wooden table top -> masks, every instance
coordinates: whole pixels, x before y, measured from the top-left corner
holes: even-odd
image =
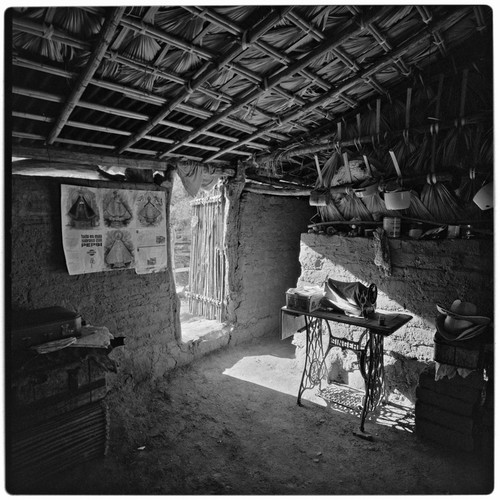
[[[284,313],[296,315],[303,315],[307,316],[361,327],[369,329],[373,333],[386,336],[390,335],[407,323],[414,317],[403,313],[394,313],[383,311],[376,311],[366,318],[349,316],[343,313],[323,310],[319,309],[311,312],[306,312],[294,309],[285,306],[281,309]]]

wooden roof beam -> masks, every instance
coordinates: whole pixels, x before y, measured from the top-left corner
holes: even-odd
[[[446,27],[451,26],[463,18],[468,14],[470,9],[467,6],[454,12],[447,18],[443,20],[434,22],[429,31],[427,28],[415,34],[378,62],[373,64],[369,68],[364,70],[361,74],[346,81],[338,88],[328,92],[319,98],[311,102],[306,106],[297,112],[281,117],[281,125],[285,124],[292,120],[297,120],[301,114],[306,112],[310,109],[321,105],[325,102],[350,89],[355,85],[369,78],[373,78],[374,74],[381,70],[393,61],[393,59],[399,57],[403,54],[410,48],[418,47],[424,44],[428,44],[428,39],[434,30],[446,29]],[[246,142],[252,140],[269,131],[266,127],[261,129],[238,143],[228,147],[212,156],[206,161],[211,161],[221,155],[231,151],[234,148],[239,147]]]
[[[100,165],[108,167],[127,167],[136,169],[155,170],[165,170],[167,165],[165,161],[161,161],[154,159],[141,158],[141,159],[128,158],[123,156],[103,154],[102,152],[96,153],[83,152],[72,150],[67,150],[60,148],[51,146],[39,147],[29,147],[13,144],[11,149],[13,157],[26,158],[30,158],[35,160],[52,161],[63,161],[93,165]]]
[[[89,83],[99,66],[125,11],[125,7],[119,7],[112,10],[109,14],[103,26],[98,43],[89,60],[86,67],[79,77],[75,84],[74,88],[63,107],[58,118],[55,123],[47,138],[47,144],[52,144],[60,133],[77,103],[83,94]]]
[[[164,108],[144,126],[137,131],[134,136],[123,143],[118,149],[119,153],[123,152],[135,142],[136,142],[168,115],[179,104],[189,98],[190,94],[199,88],[204,83],[216,73],[218,69],[226,65],[233,59],[247,48],[246,43],[241,46],[236,47],[209,65],[206,70],[193,81],[188,82],[186,92],[182,93]],[[250,44],[255,40],[268,31],[291,7],[285,7],[287,8],[274,10],[258,25],[248,34],[248,44]]]

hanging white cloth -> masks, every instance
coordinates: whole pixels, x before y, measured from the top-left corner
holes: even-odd
[[[184,187],[190,196],[195,197],[200,189],[208,190],[214,186],[220,177],[220,174],[216,173],[216,169],[211,166],[199,165],[194,163],[186,162],[177,164],[177,171]]]

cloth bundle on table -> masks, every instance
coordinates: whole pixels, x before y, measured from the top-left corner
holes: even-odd
[[[324,285],[325,290],[325,294],[322,300],[324,306],[339,309],[348,315],[359,317],[366,317],[375,311],[377,295],[377,288],[375,284],[372,284],[368,287],[359,282],[342,282],[327,278]]]

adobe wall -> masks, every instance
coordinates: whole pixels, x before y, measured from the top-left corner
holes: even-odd
[[[88,181],[22,177],[13,176],[11,198],[12,203],[11,260],[11,301],[13,310],[27,310],[53,306],[61,306],[80,313],[83,319],[93,325],[106,326],[114,336],[125,336],[125,347],[116,348],[112,355],[120,365],[120,379],[113,381],[119,384],[130,376],[135,381],[150,380],[162,375],[176,363],[170,356],[177,345],[178,300],[171,271],[139,276],[134,270],[113,271],[70,276],[67,271],[62,241],[60,206],[60,183],[89,185]],[[113,187],[124,188],[123,184],[107,182],[95,183],[91,186],[109,188]],[[126,188],[141,189],[136,185],[127,183]],[[156,189],[151,184],[146,189]]]
[[[233,203],[230,212],[234,218],[235,230],[229,238],[228,251],[230,266],[230,279],[231,299],[228,310],[228,319],[234,326],[231,336],[231,342],[267,335],[279,335],[279,312],[285,301],[285,293],[288,288],[295,286],[300,273],[299,255],[300,247],[300,234],[307,230],[307,225],[316,211],[309,205],[307,198],[282,197],[243,192],[238,203]]]
[[[436,307],[436,302],[448,307],[466,286],[466,299],[478,306],[478,314],[492,317],[494,309],[493,296],[494,285],[493,266],[493,240],[460,239],[452,240],[429,240],[389,239],[392,265],[392,276],[387,276],[374,262],[375,250],[373,238],[330,236],[323,234],[302,234],[300,250],[301,275],[298,283],[322,284],[327,277],[341,281],[360,281],[366,284],[375,283],[378,288],[377,308],[411,314],[414,318],[408,324],[385,340],[386,361],[386,374],[390,389],[395,389],[412,401],[420,371],[433,359]],[[344,353],[338,353],[342,367],[332,368],[332,373],[340,371],[352,372],[354,368],[354,358]],[[338,324],[335,329],[343,335],[347,334],[347,327]],[[304,342],[303,335],[295,334],[300,350]]]

